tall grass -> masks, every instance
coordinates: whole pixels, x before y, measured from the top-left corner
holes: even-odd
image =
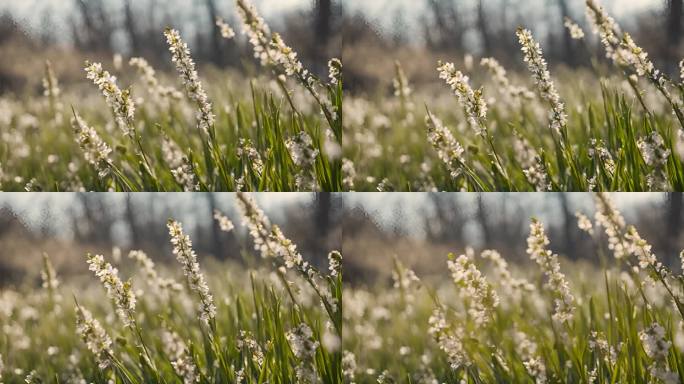
[[[3,129],[0,144],[0,189],[10,191],[71,191],[75,190],[116,191],[288,191],[341,191],[342,95],[342,64],[337,58],[329,61],[329,78],[320,79],[303,66],[294,50],[287,46],[279,34],[273,33],[248,0],[236,0],[235,7],[242,20],[242,29],[254,46],[255,56],[269,75],[252,77],[214,71],[200,76],[189,48],[178,31],[169,28],[159,39],[165,38],[179,79],[162,78],[143,57],[132,57],[127,68],[86,61],[87,78],[94,83],[88,91],[62,90],[51,65],[47,63],[43,82],[44,94],[41,98],[3,98],[0,102]],[[235,34],[225,22],[218,20],[216,27],[226,39],[235,38]],[[94,86],[98,88],[108,108],[94,94]]]
[[[482,58],[479,65],[472,65],[472,56],[463,61],[439,63],[435,76],[443,80],[456,96],[449,96],[446,88],[413,87],[398,63],[394,81],[394,97],[374,96],[348,96],[345,107],[346,137],[344,151],[346,185],[358,190],[447,191],[650,191],[684,190],[684,176],[682,164],[683,132],[681,79],[671,79],[650,60],[647,53],[593,0],[586,0],[587,22],[594,30],[602,47],[595,49],[580,26],[568,19],[565,23],[578,48],[591,57],[585,69],[549,68],[540,45],[530,31],[522,27],[515,32],[521,48],[521,59],[529,71],[518,73],[510,73],[494,58]],[[607,56],[597,55],[600,48]]]
[[[46,254],[42,268],[42,289],[32,289],[30,280],[17,289],[4,289],[0,294],[2,336],[0,340],[0,381],[6,383],[30,382],[86,383],[341,383],[341,293],[342,285],[341,254],[335,250],[329,254],[329,272],[318,271],[296,251],[296,246],[275,226],[262,226],[259,234],[252,232],[255,248],[263,257],[256,270],[247,270],[242,266],[197,258],[192,248],[192,241],[184,232],[181,223],[169,220],[169,235],[178,264],[165,268],[157,267],[143,251],[133,249],[125,259],[92,254],[82,260],[89,265],[92,276],[60,279]],[[249,212],[261,211],[250,196],[240,195],[239,199],[246,204],[244,223],[250,225]],[[222,229],[232,231],[225,217],[219,214]],[[300,264],[284,261],[296,254]],[[273,252],[264,254],[263,239]],[[261,225],[269,222],[263,215]]]
[[[578,212],[579,226],[585,232],[582,241],[592,243],[595,253],[589,256],[591,263],[567,262],[554,253],[542,223],[533,219],[527,243],[531,263],[527,265],[509,265],[505,257],[494,250],[485,250],[478,254],[467,248],[460,256],[448,255],[444,276],[423,279],[396,259],[392,274],[393,286],[380,281],[377,285],[344,288],[345,328],[343,367],[347,382],[369,383],[680,383],[683,373],[684,332],[681,301],[684,290],[684,278],[665,267],[633,226],[628,225],[607,196],[597,195],[595,221]]]

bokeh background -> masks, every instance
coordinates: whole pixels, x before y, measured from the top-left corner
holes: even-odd
[[[241,33],[233,0],[0,0],[0,95],[8,93],[41,93],[40,83],[45,59],[50,59],[60,81],[65,84],[86,83],[82,69],[84,60],[101,61],[107,68],[112,69],[114,54],[121,54],[125,66],[129,57],[144,56],[155,68],[167,71],[172,68],[165,40],[162,34],[165,27],[169,26],[180,30],[200,68],[200,73],[205,73],[212,68],[251,72],[256,70],[256,62],[250,59],[253,55],[250,45]],[[339,57],[341,53],[341,38],[342,8],[339,0],[255,0],[253,2],[273,30],[282,34],[288,44],[295,49],[306,66],[321,75],[327,76],[327,61],[332,57]],[[222,38],[213,22],[218,17],[224,18],[238,34],[238,38],[228,41]]]
[[[134,193],[130,194],[92,193],[0,193],[0,287],[31,281],[39,285],[42,253],[47,252],[61,276],[80,275],[87,271],[85,257],[87,253],[103,253],[109,260],[118,253],[125,259],[130,249],[142,249],[155,261],[163,265],[176,262],[171,250],[166,222],[170,218],[180,221],[191,238],[201,263],[226,262],[247,267],[255,266],[262,262],[252,248],[252,243],[235,205],[235,195],[231,193]],[[326,193],[259,193],[253,195],[272,222],[279,225],[286,236],[295,242],[305,259],[326,270],[328,251],[341,248],[341,201],[339,195]],[[233,221],[236,229],[229,233],[221,232],[211,213],[217,208]]]
[[[593,219],[594,211],[594,195],[590,193],[364,193],[344,195],[343,244],[345,267],[345,281],[349,284],[391,284],[391,273],[395,256],[422,277],[446,277],[444,272],[448,253],[462,254],[468,246],[480,251],[484,249],[497,249],[515,268],[524,268],[530,261],[526,251],[530,220],[534,216],[544,223],[550,242],[550,249],[562,256],[565,261],[598,265],[599,261],[591,237],[578,229],[575,214],[578,210]],[[611,193],[612,197],[628,224],[634,225],[642,237],[650,242],[659,260],[679,270],[679,253],[684,247],[682,224],[684,218],[683,195],[679,193]]]
[[[546,57],[557,75],[559,66],[574,68],[590,66],[590,58],[594,52],[604,57],[602,49],[591,32],[585,17],[584,0],[345,0],[345,16],[355,21],[345,23],[343,56],[346,68],[345,79],[352,93],[390,91],[394,61],[399,59],[413,84],[435,81],[437,60],[454,61],[460,68],[464,68],[464,55],[469,54],[475,57],[475,67],[479,62],[478,57],[494,56],[508,69],[523,69],[519,46],[514,32],[519,25],[529,28],[541,43]],[[599,1],[652,57],[659,68],[667,69],[669,73],[676,74],[678,61],[683,58],[682,41],[682,0],[601,0]],[[566,16],[574,20],[585,30],[588,42],[573,41],[563,23]]]

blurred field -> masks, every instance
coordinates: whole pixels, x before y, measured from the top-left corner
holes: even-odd
[[[639,234],[605,197],[603,204],[597,199],[597,212],[590,229],[584,221],[573,243],[573,250],[581,254],[580,259],[570,259],[567,254],[555,255],[563,243],[563,232],[548,225],[549,232],[540,233],[538,225],[514,229],[524,232],[518,246],[486,242],[474,249],[464,245],[445,246],[422,240],[384,241],[381,235],[376,238],[366,229],[367,241],[362,238],[344,240],[352,268],[356,261],[372,259],[378,270],[346,285],[343,294],[345,327],[343,367],[346,382],[367,383],[512,382],[519,383],[615,383],[680,382],[682,376],[681,355],[684,350],[684,330],[681,326],[682,274],[676,255],[651,246],[648,235]],[[672,259],[671,269],[661,263]],[[346,275],[351,275],[350,267],[345,266]],[[590,210],[580,209],[591,218]]]
[[[169,224],[165,238],[142,247],[149,255],[135,251],[127,246],[104,249],[105,242],[87,244],[53,236],[33,235],[6,220],[3,225],[1,266],[13,270],[0,270],[3,275],[0,291],[0,328],[0,377],[4,383],[64,382],[69,383],[94,382],[136,383],[159,382],[207,383],[228,382],[243,383],[274,382],[341,383],[341,259],[322,243],[312,249],[306,240],[299,251],[288,238],[288,226],[283,224],[281,232],[262,212],[249,195],[237,196],[239,216],[233,215],[235,229],[222,220],[215,220],[220,241],[228,247],[238,238],[238,254],[206,256],[205,250],[198,259],[191,248],[207,250],[207,238],[191,228],[197,222],[205,224],[212,214],[184,213],[188,225],[181,230],[198,235],[185,238],[177,223]],[[155,230],[141,232],[142,239],[153,240]],[[253,244],[264,244],[268,238],[270,249],[254,248]],[[86,254],[91,252],[103,253],[101,261]],[[248,234],[240,228],[243,221],[252,232]],[[257,222],[266,233],[253,232]],[[164,232],[166,218],[162,218],[160,231]],[[304,235],[301,231],[298,236],[313,237],[314,231]],[[41,250],[52,256],[40,257]]]
[[[213,0],[190,9],[209,13],[197,26],[180,14],[170,15],[144,27],[136,17],[160,11],[154,6],[124,4],[125,23],[95,22],[113,11],[114,2],[78,3],[55,14],[72,23],[73,36],[57,35],[58,29],[47,24],[36,34],[25,21],[5,12],[0,49],[5,59],[0,61],[0,124],[3,128],[0,144],[0,189],[7,191],[232,191],[236,190],[307,191],[340,191],[340,150],[342,142],[341,123],[342,84],[339,60],[339,39],[330,20],[335,11],[329,1],[305,11],[299,8],[278,18],[277,23],[296,44],[292,48],[269,26],[251,2],[239,1],[220,8]],[[295,15],[311,19],[311,24],[292,26]],[[263,36],[251,41],[234,34],[242,31]],[[184,30],[165,33],[165,25]],[[308,28],[325,30],[314,36]],[[127,36],[123,44],[114,37]],[[269,52],[261,59],[259,52]]]
[[[415,9],[416,14],[400,14],[411,21],[411,28],[401,34],[399,25],[388,31],[363,33],[363,26],[352,30],[344,48],[350,93],[345,100],[345,134],[344,156],[351,161],[344,166],[346,187],[359,191],[618,191],[682,191],[682,82],[677,66],[683,56],[678,34],[649,28],[646,19],[669,26],[681,24],[681,10],[653,5],[650,11],[616,21],[608,10],[612,6],[594,1],[571,3],[556,1],[537,8],[524,1],[517,10],[496,9],[495,2],[482,1],[460,5],[447,1],[430,1]],[[378,57],[370,65],[359,58]],[[471,14],[475,25],[462,21]]]

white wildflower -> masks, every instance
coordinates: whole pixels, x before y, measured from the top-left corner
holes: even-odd
[[[440,120],[430,113],[426,117],[427,132],[428,140],[433,147],[437,152],[439,158],[446,166],[452,178],[456,178],[462,174],[464,169],[464,160],[463,155],[465,151],[459,142],[457,142],[450,130],[442,124]]]
[[[217,18],[215,23],[216,25],[219,29],[221,36],[226,39],[230,39],[234,37],[235,37],[235,33],[231,26],[226,23],[222,18]]]
[[[460,71],[456,70],[453,63],[440,63],[438,69],[441,79],[444,79],[456,94],[465,111],[468,122],[475,133],[484,137],[487,132],[486,123],[487,105],[482,94],[482,89],[473,90],[469,84],[469,78]]]
[[[150,286],[159,291],[164,291],[179,292],[183,289],[182,285],[171,279],[166,279],[159,276],[155,268],[155,264],[146,253],[140,250],[131,250],[128,255],[129,258],[135,260],[137,264],[141,267],[143,273],[146,278],[145,280]]]
[[[463,329],[457,328],[454,332],[447,322],[444,314],[441,309],[436,308],[428,320],[429,324],[428,332],[437,343],[440,349],[447,355],[448,361],[452,370],[457,370],[471,364],[461,340]]]
[[[193,384],[200,381],[200,373],[198,368],[195,364],[193,359],[186,345],[177,333],[166,330],[165,329],[162,333],[162,344],[164,349],[164,353],[169,357],[172,366],[176,374],[181,378],[182,378],[183,384]]]
[[[451,273],[453,281],[458,287],[462,289],[461,296],[468,299],[468,313],[473,319],[478,327],[486,325],[491,321],[494,309],[499,305],[499,298],[495,291],[475,265],[473,261],[466,255],[461,255],[456,258],[447,262],[447,266]]]
[[[112,346],[112,341],[100,324],[98,320],[94,319],[91,313],[87,310],[78,306],[77,309],[77,332],[85,343],[89,351],[95,356],[99,369],[103,370],[112,366],[114,362]]]
[[[86,62],[85,70],[87,74],[87,78],[93,81],[99,88],[104,96],[114,115],[117,125],[125,135],[132,136],[134,132],[134,118],[135,106],[131,97],[129,90],[121,90],[116,83],[116,77],[112,75],[107,71],[103,69],[101,63],[92,63]]]
[[[584,39],[585,35],[585,34],[582,28],[576,23],[573,20],[568,17],[567,16],[564,20],[564,25],[568,30],[572,39],[576,40],[580,40]]]
[[[200,298],[199,319],[207,324],[215,318],[216,314],[216,307],[208,286],[202,273],[195,252],[192,248],[192,243],[189,236],[184,233],[181,223],[170,219],[167,224],[173,247],[173,253],[181,264],[189,286],[191,290],[196,292]]]
[[[214,210],[213,217],[217,222],[221,231],[228,232],[232,231],[234,228],[234,226],[231,220],[226,216],[219,211],[218,210]]]
[[[555,300],[555,306],[553,319],[561,323],[572,320],[574,309],[574,297],[570,291],[569,284],[564,275],[560,270],[560,264],[558,260],[558,256],[545,248],[549,244],[549,240],[545,233],[543,225],[534,218],[530,226],[530,234],[527,240],[528,247],[527,252],[532,260],[536,262],[540,267],[547,279],[546,285],[554,296]]]
[[[300,323],[302,324],[287,332],[286,337],[289,343],[293,353],[300,361],[295,370],[297,378],[300,382],[313,384],[319,381],[314,362],[316,351],[320,344],[313,339],[313,333],[310,327],[304,323]]]
[[[580,212],[576,212],[575,215],[577,219],[577,224],[579,229],[593,236],[594,232],[593,225],[591,221],[587,216]]]
[[[666,146],[664,141],[661,135],[654,131],[649,135],[638,140],[637,145],[647,166],[651,167],[652,169],[647,176],[647,183],[650,190],[655,190],[661,191],[669,189],[669,183],[667,179],[667,175],[666,168],[671,152]]]
[[[196,117],[200,130],[208,135],[209,130],[213,128],[215,117],[212,110],[212,104],[209,102],[208,97],[199,79],[194,63],[187,45],[182,39],[178,31],[173,29],[166,29],[164,33],[166,37],[172,57],[172,61],[175,63],[176,69],[180,76],[182,81],[185,86],[188,97],[197,104],[198,110]]]
[[[348,191],[352,191],[354,188],[354,180],[356,177],[356,172],[354,167],[354,163],[348,158],[343,158],[341,168],[343,176],[342,182],[343,186]]]
[[[78,114],[74,112],[74,117],[72,120],[72,126],[76,136],[76,140],[83,152],[86,161],[95,167],[98,172],[99,177],[103,178],[111,172],[113,165],[109,155],[112,150],[100,137],[95,129],[87,125],[83,119]]]
[[[612,201],[607,193],[597,193],[595,199],[596,209],[595,218],[597,225],[603,227],[608,238],[608,248],[612,251],[615,258],[620,260],[629,255],[630,249],[630,243],[624,239],[625,226],[625,222],[623,217]]]
[[[667,384],[679,383],[679,377],[676,372],[670,371],[668,363],[669,350],[673,344],[666,338],[666,332],[664,328],[655,322],[639,333],[639,337],[642,343],[644,350],[648,356],[654,361],[649,368],[650,373],[653,377],[661,380]]]
[[[135,323],[134,315],[136,304],[136,297],[133,291],[130,281],[124,282],[118,277],[118,269],[113,267],[111,264],[105,261],[103,255],[97,255],[87,254],[87,262],[89,266],[89,270],[94,272],[96,277],[98,277],[105,287],[108,295],[115,305],[117,313],[125,326],[131,326]]]
[[[316,190],[316,182],[314,176],[314,168],[316,160],[319,154],[319,150],[315,148],[312,138],[308,133],[301,131],[293,137],[287,140],[285,144],[295,165],[301,169],[294,175],[297,190]]]
[[[559,136],[567,123],[567,117],[564,104],[562,102],[549,73],[547,63],[543,56],[539,43],[535,41],[530,31],[526,29],[520,28],[516,32],[524,56],[524,60],[527,64],[540,93],[542,98],[551,104],[551,127]]]

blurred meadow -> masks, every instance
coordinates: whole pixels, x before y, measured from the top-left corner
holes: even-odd
[[[256,1],[160,1],[99,0],[95,1],[48,1],[0,2],[0,35],[0,189],[7,191],[232,191],[236,190],[277,191],[340,191],[341,110],[342,96],[341,65],[340,5],[330,0]]]
[[[83,194],[8,194],[0,197],[0,310],[0,381],[6,383],[172,383],[291,383],[341,383],[341,237],[339,196],[328,194]]]

